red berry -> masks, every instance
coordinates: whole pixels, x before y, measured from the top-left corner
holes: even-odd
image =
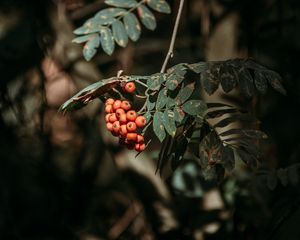
[[[127,101],[122,101],[121,106],[121,108],[125,110],[126,111],[130,110],[131,108],[131,104]]]
[[[127,118],[125,113],[121,114],[119,117],[119,121],[123,124],[127,123]]]
[[[113,124],[112,128],[115,133],[119,133],[120,127],[120,122],[119,121],[115,121]]]
[[[110,98],[106,100],[105,105],[113,105],[115,101],[113,98]]]
[[[121,114],[125,114],[125,111],[121,108],[119,108],[115,111],[117,118],[121,118],[120,117]]]
[[[130,83],[126,83],[124,87],[124,91],[128,93],[131,93],[135,91],[136,89],[135,83],[133,82],[128,82]]]
[[[136,143],[135,146],[135,150],[139,152],[140,150],[140,144]]]
[[[121,107],[121,100],[116,100],[113,105],[113,110],[116,110]]]
[[[111,115],[111,113],[107,113],[109,114],[106,114],[105,119],[106,122],[109,122],[109,119]]]
[[[135,142],[137,137],[137,134],[135,133],[127,133],[126,138],[129,142],[133,142],[131,141]]]
[[[115,113],[112,113],[109,118],[109,120],[112,124],[113,123],[118,120]]]
[[[124,124],[120,126],[120,130],[118,131],[120,131],[120,135],[124,137],[126,137],[128,131],[127,130],[127,126]]]
[[[137,135],[137,143],[145,142],[144,141],[144,137],[141,135]]]
[[[109,122],[105,124],[107,125],[106,126],[109,131],[112,131],[113,129],[113,124]]]
[[[144,151],[146,147],[145,143],[141,143],[139,147],[140,152],[141,151]]]
[[[133,122],[128,122],[127,124],[127,128],[128,132],[132,132],[136,131],[136,127],[137,128],[135,123]]]
[[[127,112],[126,115],[127,119],[130,121],[135,121],[137,115],[136,112],[137,111],[131,110]]]
[[[144,127],[146,124],[146,118],[142,116],[138,116],[135,120],[136,125],[139,127]]]
[[[108,113],[112,113],[113,111],[113,106],[111,105],[106,105],[105,108],[105,112]]]

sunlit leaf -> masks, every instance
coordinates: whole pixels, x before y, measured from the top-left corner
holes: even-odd
[[[128,38],[124,25],[121,21],[117,20],[113,22],[112,27],[112,31],[114,39],[119,46],[124,47],[128,44]]]
[[[181,123],[185,116],[185,114],[181,107],[175,107],[174,109],[175,121]]]
[[[162,109],[166,104],[168,99],[167,92],[168,90],[165,88],[163,88],[159,91],[156,104],[156,109]]]
[[[160,87],[164,80],[163,74],[159,73],[151,75],[149,79],[147,81],[147,85],[150,90],[156,90],[160,89]]]
[[[156,20],[152,12],[144,5],[140,5],[137,10],[138,12],[138,14],[142,22],[145,27],[151,30],[154,30],[156,27]]]
[[[133,0],[105,0],[105,2],[107,5],[111,5],[117,7],[132,8],[137,6],[138,5],[137,1]]]
[[[194,72],[198,74],[202,72],[207,70],[208,68],[208,63],[206,62],[198,62],[200,63],[188,64],[187,63],[188,68]]]
[[[105,27],[101,29],[101,37],[100,39],[101,45],[105,53],[108,53],[106,54],[111,55],[113,53],[115,46],[115,45],[112,33],[110,29]]]
[[[171,11],[171,9],[168,3],[164,0],[147,0],[146,2],[148,5],[150,7],[156,11],[159,12],[169,14]]]
[[[132,41],[136,41],[139,39],[141,32],[141,27],[139,22],[136,16],[133,14],[129,12],[129,13],[125,15],[123,19],[126,31],[129,37]]]
[[[163,114],[162,118],[162,122],[166,130],[170,136],[174,137],[176,133],[175,116],[173,111],[169,110],[166,109]]]
[[[100,44],[100,38],[98,34],[94,34],[90,39],[84,46],[83,50],[83,54],[84,58],[88,61],[90,61],[94,55],[95,55]]]

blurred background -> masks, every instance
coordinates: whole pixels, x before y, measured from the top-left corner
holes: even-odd
[[[59,106],[83,87],[101,79],[113,76],[122,68],[126,74],[149,75],[159,71],[167,51],[179,3],[179,0],[169,0],[172,10],[172,15],[156,14],[157,28],[154,32],[143,29],[141,39],[135,43],[131,42],[126,48],[117,48],[113,55],[109,56],[100,51],[89,63],[82,58],[82,46],[71,42],[74,37],[72,31],[106,6],[102,0],[46,0],[42,1],[2,0],[0,4],[0,232],[0,239],[7,240],[23,239],[34,240],[76,239],[85,240],[116,239],[275,239],[300,239],[300,201],[299,174],[300,140],[300,75],[299,71],[300,39],[300,2],[296,0],[192,0],[186,1],[176,43],[174,55],[170,65],[185,62],[209,61],[251,57],[280,74],[288,94],[284,97],[270,90],[267,95],[255,97],[252,102],[256,114],[261,121],[261,128],[270,138],[262,144],[263,168],[254,175],[240,167],[220,184],[205,181],[198,175],[196,166],[191,162],[186,162],[172,175],[161,176],[155,173],[157,152],[160,146],[155,140],[151,147],[136,159],[134,153],[123,149],[105,129],[104,112],[99,100],[80,111],[64,116],[57,113]]]

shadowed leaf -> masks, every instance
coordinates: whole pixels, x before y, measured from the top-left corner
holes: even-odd
[[[195,83],[191,83],[184,87],[180,89],[180,90],[176,98],[176,101],[177,105],[181,105],[182,104],[187,100],[189,99],[193,92],[195,88]]]
[[[170,136],[174,137],[176,133],[175,116],[173,111],[169,110],[166,109],[162,117],[162,122],[167,132]]]
[[[184,103],[182,107],[185,112],[189,114],[194,116],[195,115],[203,115],[207,108],[205,102],[201,100],[190,100],[185,103]]]
[[[156,109],[161,109],[165,106],[168,99],[167,93],[167,89],[165,88],[163,88],[159,91],[156,103]]]
[[[231,66],[227,66],[226,63],[223,67],[222,65],[220,69],[220,75],[219,73],[222,89],[223,87],[224,92],[228,93],[229,92],[233,90],[236,87],[237,83],[237,77],[236,72],[235,72],[233,67]]]
[[[218,67],[214,65],[212,67],[202,72],[201,73],[201,82],[203,87],[207,94],[211,95],[218,89],[219,83],[219,67]]]
[[[257,89],[261,94],[265,94],[267,90],[268,86],[268,83],[266,78],[262,72],[256,70],[254,73],[254,82]]]
[[[239,86],[242,93],[244,95],[249,98],[250,97],[252,97],[254,93],[254,86],[253,79],[249,71],[245,67],[241,67],[238,72],[239,82]]]

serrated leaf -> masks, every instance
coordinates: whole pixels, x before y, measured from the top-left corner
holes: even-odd
[[[94,55],[95,55],[97,51],[96,49],[99,47],[100,43],[100,38],[98,34],[95,34],[84,46],[83,50],[83,54],[84,58],[88,61],[90,61]]]
[[[149,79],[148,78],[146,85],[147,83],[148,88],[151,90],[156,90],[160,89],[162,82],[163,84],[164,79],[163,74],[159,73],[151,75]]]
[[[169,110],[166,109],[163,114],[162,118],[162,122],[167,132],[170,136],[174,137],[176,133],[175,116],[173,111]]]
[[[208,70],[208,63],[204,62],[198,62],[200,63],[189,64],[187,65],[189,69],[198,74],[204,71]]]
[[[182,108],[180,107],[175,107],[174,109],[175,121],[179,123],[181,123],[185,116],[185,114]]]
[[[161,142],[165,139],[166,135],[165,129],[162,122],[163,116],[164,114],[161,112],[155,112],[153,119],[153,129],[155,134],[158,138],[160,142]]]
[[[254,92],[254,86],[253,79],[249,71],[245,67],[241,67],[238,72],[239,82],[239,86],[242,93],[243,94],[247,97],[249,98],[253,96]]]
[[[105,0],[105,2],[108,6],[109,5],[117,7],[132,8],[137,6],[138,5],[137,1],[133,0]]]
[[[115,46],[115,45],[112,33],[110,29],[106,27],[103,27],[100,32],[101,34],[100,40],[102,48],[103,48],[104,52],[110,55],[113,53]]]
[[[122,22],[118,20],[117,20],[113,22],[112,27],[112,31],[114,39],[119,46],[124,47],[128,44],[128,37],[124,26]]]
[[[168,3],[164,0],[147,0],[146,2],[148,5],[150,7],[156,11],[159,12],[168,14],[171,13],[171,9]]]
[[[129,13],[125,15],[123,19],[126,31],[129,37],[132,41],[137,41],[139,38],[141,34],[141,27],[139,22],[136,16],[133,14],[129,12]]]
[[[176,98],[176,101],[177,105],[181,105],[182,104],[189,99],[192,94],[194,91],[195,87],[195,83],[192,83],[185,86],[186,87],[181,88]]]
[[[193,116],[198,115],[204,115],[204,112],[207,110],[205,102],[201,100],[190,100],[185,103],[184,103],[182,107],[184,111],[185,112]]]
[[[166,104],[168,100],[167,91],[169,91],[165,88],[163,88],[159,91],[156,104],[156,109],[158,110],[163,108]]]
[[[254,82],[257,89],[261,94],[265,94],[267,92],[268,84],[267,80],[263,73],[261,71],[257,71],[257,69],[254,73]]]
[[[157,24],[156,25],[156,20],[153,14],[145,5],[142,5],[137,8],[138,14],[142,22],[145,27],[151,30],[153,30],[155,29]]]

